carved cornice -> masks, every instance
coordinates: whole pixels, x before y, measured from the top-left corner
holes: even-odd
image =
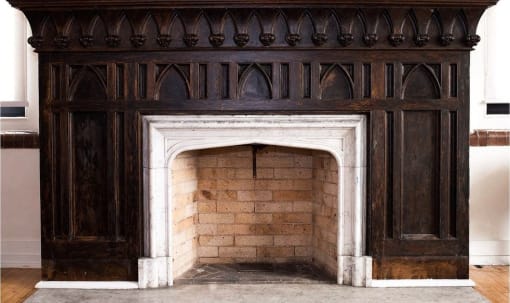
[[[84,8],[121,7],[125,8],[130,7],[182,8],[185,7],[199,7],[203,8],[216,7],[247,7],[272,6],[276,4],[281,7],[288,6],[304,6],[309,7],[313,6],[317,7],[322,6],[359,6],[367,7],[371,6],[382,7],[462,7],[487,7],[496,4],[498,0],[365,0],[361,1],[357,0],[323,0],[319,1],[307,0],[280,0],[276,1],[272,0],[174,0],[170,1],[166,0],[74,0],[7,0],[14,6],[23,9],[36,9],[67,8],[80,9]]]
[[[476,33],[476,27],[485,7],[475,6],[461,8],[449,7],[426,8],[422,7],[389,7],[317,7],[299,8],[281,7],[243,8],[165,8],[153,9],[149,7],[114,9],[97,7],[93,10],[82,9],[68,10],[57,9],[53,10],[24,9],[32,27],[33,36],[27,41],[38,51],[108,51],[143,50],[260,48],[321,49],[360,49],[364,48],[379,49],[470,49],[481,40]],[[25,6],[38,1],[24,1]]]

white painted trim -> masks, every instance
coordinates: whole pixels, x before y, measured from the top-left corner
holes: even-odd
[[[37,269],[41,268],[41,255],[2,255],[1,268],[32,268]]]
[[[41,268],[41,244],[40,239],[34,239],[36,240],[28,239],[14,239],[16,240],[8,239],[2,239],[1,244],[1,268]]]
[[[470,240],[469,243],[470,256],[510,256],[510,240]]]
[[[485,255],[483,256],[478,255],[474,256],[470,256],[470,257],[469,261],[470,265],[510,265],[510,256],[508,255]]]
[[[41,281],[36,284],[35,288],[40,289],[113,289],[118,289],[122,290],[131,289],[138,289],[138,282],[120,281]]]
[[[470,279],[391,279],[387,280],[372,280],[370,287],[378,288],[403,287],[474,287],[475,283]]]
[[[487,241],[481,240],[472,240],[469,242],[470,260],[470,265],[510,265],[510,240],[491,240]]]

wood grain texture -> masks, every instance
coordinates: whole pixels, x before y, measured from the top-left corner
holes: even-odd
[[[461,279],[468,279],[468,257],[389,257],[376,260],[373,264],[374,274],[373,279],[380,279],[450,279],[454,278]]]
[[[509,279],[509,266],[484,266],[480,268],[475,266],[470,266],[470,277],[476,284],[475,289],[479,292],[491,302],[494,303],[506,303],[510,301],[509,286],[510,288]]]
[[[9,268],[1,268],[1,303],[20,303],[22,302],[35,292],[35,284],[41,280],[41,269],[31,269]]]

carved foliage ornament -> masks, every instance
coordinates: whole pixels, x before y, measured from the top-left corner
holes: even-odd
[[[316,9],[294,8],[264,8],[259,9],[161,9],[156,12],[148,9],[117,11],[59,11],[50,13],[43,11],[31,11],[27,13],[34,35],[27,41],[37,50],[68,49],[157,49],[241,47],[340,48],[399,48],[445,47],[468,48],[475,46],[481,39],[475,32],[478,20],[484,10],[480,8],[467,8],[463,9],[449,8],[432,9],[422,8],[393,8],[389,9],[375,8],[322,8]]]

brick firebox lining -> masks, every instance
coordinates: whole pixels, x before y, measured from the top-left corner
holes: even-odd
[[[174,215],[174,278],[179,276],[196,264],[263,262],[311,262],[323,268],[330,274],[336,276],[337,266],[337,210],[338,174],[336,160],[328,153],[309,150],[270,146],[264,147],[257,152],[257,177],[253,176],[253,158],[251,146],[237,146],[181,153],[172,163],[172,176]]]

